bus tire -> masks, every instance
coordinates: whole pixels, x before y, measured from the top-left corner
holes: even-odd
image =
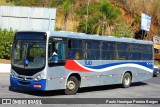
[[[65,94],[69,95],[73,95],[77,93],[79,87],[79,83],[78,79],[74,76],[73,76],[69,77],[69,79],[67,81],[66,85]]]
[[[132,78],[130,72],[129,74],[128,72],[124,74],[122,82],[122,87],[125,88],[129,88],[131,83]]]

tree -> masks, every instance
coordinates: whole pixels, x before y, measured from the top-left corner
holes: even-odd
[[[102,27],[98,27],[102,25],[101,24],[99,20],[102,15],[100,11],[99,12],[100,8],[100,4],[95,2],[91,3],[88,7],[88,16],[87,13],[86,6],[88,5],[82,5],[82,7],[77,9],[76,12],[76,13],[79,17],[80,23],[79,21],[79,26],[77,27],[77,31],[80,32],[84,32],[88,34],[101,34],[101,29],[99,32],[98,30]],[[87,25],[87,33],[86,30],[86,23]],[[87,19],[87,24],[86,22]]]
[[[64,16],[64,30],[67,30],[67,20],[69,13],[69,12],[71,8],[71,2],[68,0],[66,0],[65,2],[64,0],[61,10]]]
[[[9,31],[5,29],[4,30],[0,29],[0,58],[2,58],[9,59],[11,55],[11,49],[14,36],[15,33],[16,32],[11,29]]]
[[[119,8],[113,7],[109,1],[110,0],[102,0],[101,3],[100,10],[101,8],[102,16],[103,16],[101,20],[103,21],[102,24],[105,24],[108,28],[109,26],[110,31],[109,29],[109,35],[113,34],[112,33],[114,22],[115,19],[119,16],[121,12],[120,12]],[[101,26],[104,27],[104,25]]]
[[[109,0],[102,0],[99,2],[91,2],[88,9],[88,16],[89,16],[87,20],[88,20],[87,23],[87,32],[85,33],[91,34],[95,34],[95,33],[99,35],[101,35],[106,34],[106,32],[105,34],[107,28],[109,28],[109,32],[108,34],[111,35],[112,33],[113,27],[114,29],[113,25],[114,27],[114,22],[116,22],[116,18],[120,15],[120,11],[119,9],[114,7]],[[85,20],[81,20],[79,26],[78,25],[77,30],[81,32],[85,32],[84,27],[85,29],[86,23],[85,23],[86,21]],[[82,7],[80,8],[81,10],[77,12],[78,16],[79,14],[81,18],[86,16],[87,12],[86,11],[86,7]]]

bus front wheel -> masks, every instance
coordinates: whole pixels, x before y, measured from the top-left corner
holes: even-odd
[[[73,76],[69,77],[69,79],[67,81],[65,92],[65,94],[69,95],[73,95],[77,93],[79,87],[79,83],[78,79],[74,76]]]
[[[124,74],[122,82],[122,87],[124,88],[128,88],[130,86],[131,82],[131,74],[127,72],[127,73]]]

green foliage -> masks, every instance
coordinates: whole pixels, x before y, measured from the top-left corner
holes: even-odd
[[[58,27],[57,27],[56,26],[55,31],[61,31],[63,29]]]
[[[104,28],[104,30],[106,30],[105,27],[108,26],[113,26],[116,18],[121,14],[120,9],[118,8],[113,7],[111,3],[110,4],[109,0],[103,0],[99,2],[94,2],[89,4],[88,13],[88,19],[86,15],[87,15],[87,11],[86,7],[82,7],[77,9],[76,12],[76,14],[80,16],[80,18],[84,17],[85,15],[87,19],[83,20],[80,20],[79,26],[77,27],[77,31],[80,32],[86,32],[86,33],[91,34],[100,34],[101,36],[102,32],[102,28]],[[86,31],[86,23],[87,25],[87,32]]]
[[[95,34],[96,32],[97,23],[99,23],[100,16],[101,18],[102,16],[102,15],[100,11],[99,12],[100,7],[100,4],[98,3],[94,3],[96,2],[89,4],[88,9],[88,19],[87,16],[87,10],[86,12],[87,8],[85,6],[77,9],[76,12],[76,13],[80,18],[80,22],[78,28],[77,26],[77,31],[80,32],[84,32],[88,34]],[[87,17],[82,19],[84,20],[82,20],[81,21],[82,17]],[[86,23],[87,25],[87,33],[86,30]]]
[[[141,17],[137,16],[133,18],[132,25],[133,26],[139,23],[141,19],[139,18]]]
[[[88,18],[87,20],[87,33],[86,31],[86,20],[84,19],[80,21],[82,22],[80,22],[78,27],[77,28],[78,32],[83,32],[81,33],[85,32],[88,34],[101,34],[101,28],[99,32],[98,30],[100,29],[98,29],[100,25],[101,27],[102,23],[103,22],[99,21],[99,20],[101,16],[101,14],[99,13],[95,14],[97,15],[93,15],[93,16]]]
[[[75,14],[76,12],[77,16],[82,17],[85,13],[86,15],[86,9],[84,8],[78,8],[77,10],[76,8]]]
[[[115,20],[120,14],[121,13],[119,8],[113,7],[109,1],[110,0],[102,0],[100,8],[102,12],[102,13],[106,18],[106,20],[110,23],[114,21],[112,20]]]
[[[4,30],[0,29],[0,58],[2,58],[9,59],[11,55],[11,50],[13,39],[15,33],[16,32],[11,29],[9,30],[11,31],[7,31],[5,28]]]
[[[57,7],[61,5],[63,5],[63,3],[67,2],[65,1],[72,3],[70,4],[74,4],[77,0],[5,0],[8,2],[14,3],[15,5],[22,6],[40,6],[53,7]]]
[[[71,2],[68,0],[66,0],[65,2],[64,0],[61,10],[64,16],[64,30],[66,30],[67,26],[67,18],[69,14],[69,12],[71,8]]]
[[[52,0],[51,5],[51,7],[58,7],[58,6],[63,4],[64,0]]]
[[[18,6],[48,6],[46,7],[50,6],[51,2],[51,0],[8,0]]]
[[[62,12],[63,12],[65,19],[67,17],[71,8],[71,4],[70,1],[66,0],[67,1],[64,1],[62,8]]]
[[[78,0],[51,0],[50,4],[51,2],[51,5],[49,6],[53,7],[57,7],[64,4],[66,1],[72,4],[73,4]]]
[[[115,27],[117,28],[113,31],[112,35],[117,37],[121,37],[132,38],[134,36],[134,32],[123,22],[120,23],[120,24]]]
[[[12,2],[16,5],[20,5],[21,4],[21,0],[10,0],[10,2]]]
[[[113,4],[113,0],[99,0],[99,2],[93,0],[89,0],[91,1],[89,3],[88,0],[8,0],[11,2],[16,5],[27,6],[38,6],[53,7],[57,7],[57,13],[61,14],[60,15],[60,17],[64,17],[64,26],[63,25],[55,28],[56,31],[62,30],[68,30],[67,27],[69,24],[67,26],[67,21],[69,21],[76,20],[79,24],[75,26],[77,27],[75,31],[80,32],[91,34],[95,34],[102,35],[102,34],[107,35],[114,35],[118,37],[133,37],[133,33],[132,29],[128,26],[123,23],[125,23],[124,19],[121,15],[121,13],[120,8],[118,8]],[[134,16],[133,20],[131,25],[134,26],[138,24],[140,19],[140,17],[138,17]],[[87,5],[88,7],[88,17],[87,14]],[[126,0],[119,0],[122,1],[126,2]],[[57,19],[55,20],[59,20],[57,16]],[[63,19],[61,18],[59,18],[59,19]],[[87,26],[87,31],[86,29]]]

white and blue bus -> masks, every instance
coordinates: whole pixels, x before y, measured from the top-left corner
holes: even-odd
[[[118,38],[110,36],[104,36],[90,35],[81,33],[65,32],[66,31],[53,32],[45,31],[47,32],[29,31],[20,31],[15,34],[14,41],[12,47],[11,68],[11,72],[10,79],[11,87],[18,87],[30,90],[43,90],[41,91],[49,90],[53,90],[64,89],[66,94],[76,94],[78,89],[78,88],[85,87],[97,86],[115,84],[122,84],[123,87],[128,88],[131,83],[145,80],[150,79],[153,75],[153,67],[154,63],[153,58],[153,44],[151,41],[137,40],[129,38]]]

